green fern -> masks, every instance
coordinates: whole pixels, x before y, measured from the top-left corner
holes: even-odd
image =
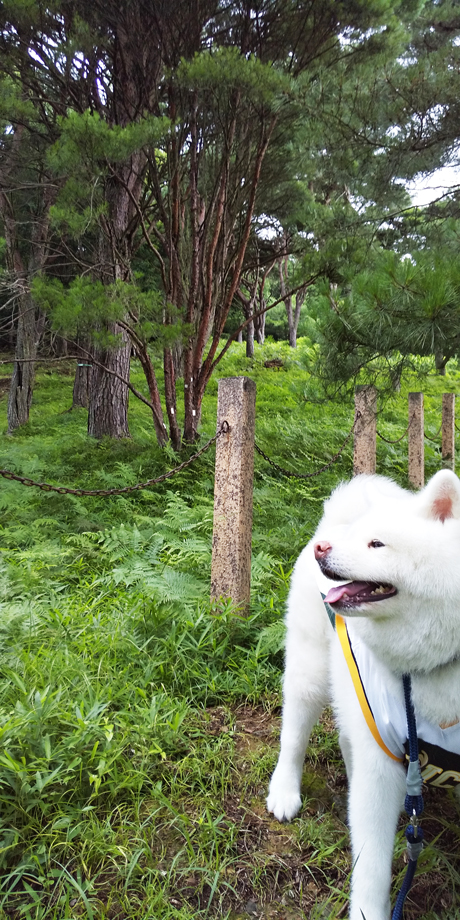
[[[256,656],[262,656],[275,655],[284,648],[285,640],[286,628],[283,620],[279,620],[262,629],[256,648]]]
[[[270,554],[262,550],[260,550],[257,555],[253,555],[251,565],[251,585],[253,590],[256,591],[262,589],[266,583],[269,574],[276,564],[276,559]]]

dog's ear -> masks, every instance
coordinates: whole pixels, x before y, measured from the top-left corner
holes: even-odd
[[[441,470],[433,476],[424,489],[419,493],[418,500],[421,514],[425,517],[443,522],[451,518],[460,519],[460,479],[450,470]]]

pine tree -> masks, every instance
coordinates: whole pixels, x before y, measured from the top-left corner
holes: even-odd
[[[431,356],[438,372],[443,373],[448,360],[459,353],[458,279],[456,269],[458,246],[458,185],[455,179],[449,193],[440,192],[439,199],[423,209],[412,208],[406,200],[385,199],[387,192],[405,195],[403,183],[419,175],[432,176],[440,166],[458,164],[459,112],[460,17],[457,2],[429,0],[413,23],[406,51],[375,73],[362,92],[357,85],[352,109],[345,83],[340,107],[333,109],[337,126],[360,167],[363,179],[361,214],[382,247],[394,250],[394,254],[370,247],[365,271],[359,272],[354,282],[348,277],[335,295],[329,291],[316,303],[321,353],[321,369],[325,379],[334,384],[353,381],[365,367],[367,375],[383,371],[390,385],[411,360],[410,355]],[[364,169],[360,155],[364,141],[372,155],[373,169]],[[373,206],[363,204],[372,188]],[[400,261],[404,254],[411,254],[412,259]]]
[[[33,392],[37,351],[43,327],[43,321],[31,292],[31,283],[36,273],[42,271],[48,257],[50,245],[50,208],[56,197],[57,189],[51,178],[45,162],[45,149],[35,114],[23,89],[18,96],[9,79],[0,83],[3,102],[1,114],[2,126],[2,160],[0,168],[0,214],[3,225],[6,248],[6,276],[4,280],[16,315],[16,339],[15,358],[8,402],[8,429],[10,433],[28,421]],[[14,111],[20,120],[13,126],[10,119]]]
[[[59,178],[67,155],[68,170],[65,194],[75,203],[81,191],[86,203],[72,231],[75,241],[80,233],[79,257],[89,275],[107,286],[134,283],[132,264],[140,239],[159,269],[163,296],[163,366],[169,435],[174,448],[180,447],[181,433],[177,420],[176,374],[184,372],[184,439],[196,439],[204,391],[219,358],[219,344],[230,309],[239,290],[255,218],[264,211],[264,179],[270,151],[284,147],[301,119],[307,120],[310,131],[316,132],[318,94],[326,77],[372,57],[381,60],[387,48],[400,48],[401,17],[410,17],[422,4],[417,0],[359,0],[355,2],[263,0],[256,4],[184,0],[172,3],[137,0],[127,5],[83,0],[63,3],[58,11],[36,0],[26,5],[12,2],[1,11],[0,68],[37,99],[43,134],[54,145],[54,164]],[[129,351],[137,334],[128,316],[118,317],[96,356],[90,403],[90,434],[126,435]],[[138,337],[137,349],[148,375],[157,437],[165,437],[156,379],[145,340]],[[85,163],[95,166],[93,176],[76,189]],[[178,348],[177,324],[189,331]],[[160,134],[155,129],[165,117],[169,121]],[[73,141],[74,160],[68,156]]]
[[[65,119],[70,115],[96,114],[105,125],[122,127],[138,123],[150,106],[151,98],[155,95],[162,64],[158,56],[158,11],[150,4],[139,1],[127,5],[92,3],[66,3],[56,10],[39,2],[10,4],[2,9],[2,33],[0,39],[3,72],[35,101],[43,135],[49,143],[56,142],[60,132],[58,118]],[[142,188],[145,157],[140,146],[134,146],[104,180],[104,206],[99,215],[99,231],[91,267],[94,276],[107,283],[130,278],[133,239],[136,227],[137,204]],[[97,437],[107,434],[122,437],[128,435],[127,406],[129,367],[131,344],[123,327],[116,324],[110,329],[117,343],[100,351],[92,376],[89,419],[89,432]]]
[[[327,386],[352,385],[361,378],[391,388],[399,382],[405,367],[414,367],[413,356],[432,357],[438,372],[442,373],[448,360],[460,353],[460,272],[456,255],[460,230],[456,221],[455,229],[451,223],[449,235],[445,232],[442,246],[416,252],[413,257],[402,258],[398,253],[381,250],[369,255],[368,266],[354,277],[347,293],[325,289],[315,302],[318,341],[321,349],[319,367],[320,374]]]

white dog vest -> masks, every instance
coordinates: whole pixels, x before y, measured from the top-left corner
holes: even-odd
[[[408,759],[407,721],[403,696],[397,698],[389,689],[386,668],[356,634],[352,619],[345,621],[343,617],[335,615],[335,626],[365,720],[375,740],[391,759],[404,762]],[[423,781],[431,785],[448,788],[460,783],[460,722],[445,728],[432,724],[416,713],[419,748],[419,759],[421,764]]]

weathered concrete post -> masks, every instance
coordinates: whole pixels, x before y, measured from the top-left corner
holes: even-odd
[[[442,397],[442,464],[444,468],[448,468],[454,471],[455,463],[455,393],[444,393]]]
[[[253,487],[256,385],[250,378],[244,377],[220,379],[218,388],[217,428],[226,420],[231,430],[219,438],[216,445],[213,540],[211,572],[211,600],[221,597],[231,598],[243,611],[248,609],[250,598],[251,551],[253,500]]]
[[[377,391],[375,387],[367,385],[357,387],[355,393],[355,417],[354,440],[353,474],[368,473],[375,473],[376,469],[376,421]]]
[[[424,396],[422,392],[410,392],[408,400],[408,420],[409,424],[408,433],[408,478],[411,485],[417,488],[422,488],[424,485]]]

